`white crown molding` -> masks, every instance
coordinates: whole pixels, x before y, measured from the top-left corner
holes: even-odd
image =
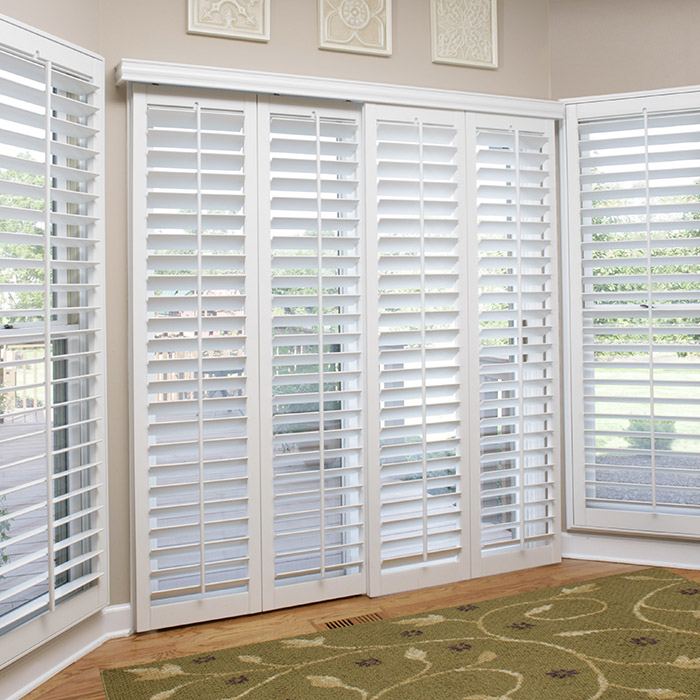
[[[0,14],[0,21],[13,25],[18,29],[24,30],[31,33],[65,47],[94,59],[105,61],[102,56],[83,47],[70,42],[62,38],[39,29],[35,27],[19,21],[5,14]]]
[[[109,606],[67,632],[5,668],[0,674],[0,684],[5,700],[19,700],[65,668],[110,639],[129,636],[133,631],[133,616],[131,604]]]
[[[447,90],[285,74],[130,59],[123,59],[115,68],[117,85],[128,83],[141,83],[198,88],[207,88],[311,98],[336,99],[359,102],[460,110],[498,114],[560,119],[564,117],[564,104],[556,101],[484,94]]]
[[[562,105],[589,103],[602,101],[607,102],[618,100],[627,100],[660,96],[680,95],[692,93],[700,93],[700,85],[693,85],[674,88],[669,88],[623,93],[618,93],[590,96],[570,98],[561,98],[558,100]]]

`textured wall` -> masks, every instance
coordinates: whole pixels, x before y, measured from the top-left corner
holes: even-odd
[[[272,0],[271,39],[269,44],[186,34],[186,0],[111,1],[101,0],[103,31],[101,47],[109,65],[124,57],[224,66],[246,69],[303,74],[533,97],[547,97],[549,64],[548,35],[548,0],[499,0],[500,67],[497,71],[431,64],[430,51],[429,0],[393,0],[393,55],[388,58],[317,50],[317,0]],[[50,5],[53,0],[39,0],[38,4]]]
[[[550,0],[551,94],[554,99],[700,84],[700,42],[697,37],[700,24],[700,2],[696,0]]]

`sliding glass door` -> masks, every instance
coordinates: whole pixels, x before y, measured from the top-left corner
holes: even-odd
[[[552,200],[553,134],[550,121],[470,115],[458,110],[436,110],[140,87],[132,100],[134,197],[132,215],[135,540],[138,628],[148,629],[365,593],[376,595],[462,580],[474,575],[547,563],[558,560],[557,328],[555,211]]]

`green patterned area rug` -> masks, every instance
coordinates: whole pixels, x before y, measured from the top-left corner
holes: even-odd
[[[103,679],[109,700],[354,700],[671,700],[678,698],[700,699],[700,585],[662,569],[654,568],[626,575],[607,577],[580,584],[481,602],[466,601],[455,607],[326,632],[238,647],[132,667],[103,671]]]

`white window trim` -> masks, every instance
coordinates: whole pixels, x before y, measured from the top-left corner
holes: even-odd
[[[604,102],[609,103],[613,101],[626,100],[641,98],[645,99],[656,96],[667,96],[691,94],[700,92],[700,85],[691,85],[674,88],[664,88],[644,91],[640,91],[621,93],[615,93],[572,98],[563,98],[557,101],[565,107],[569,105],[599,102]]]

